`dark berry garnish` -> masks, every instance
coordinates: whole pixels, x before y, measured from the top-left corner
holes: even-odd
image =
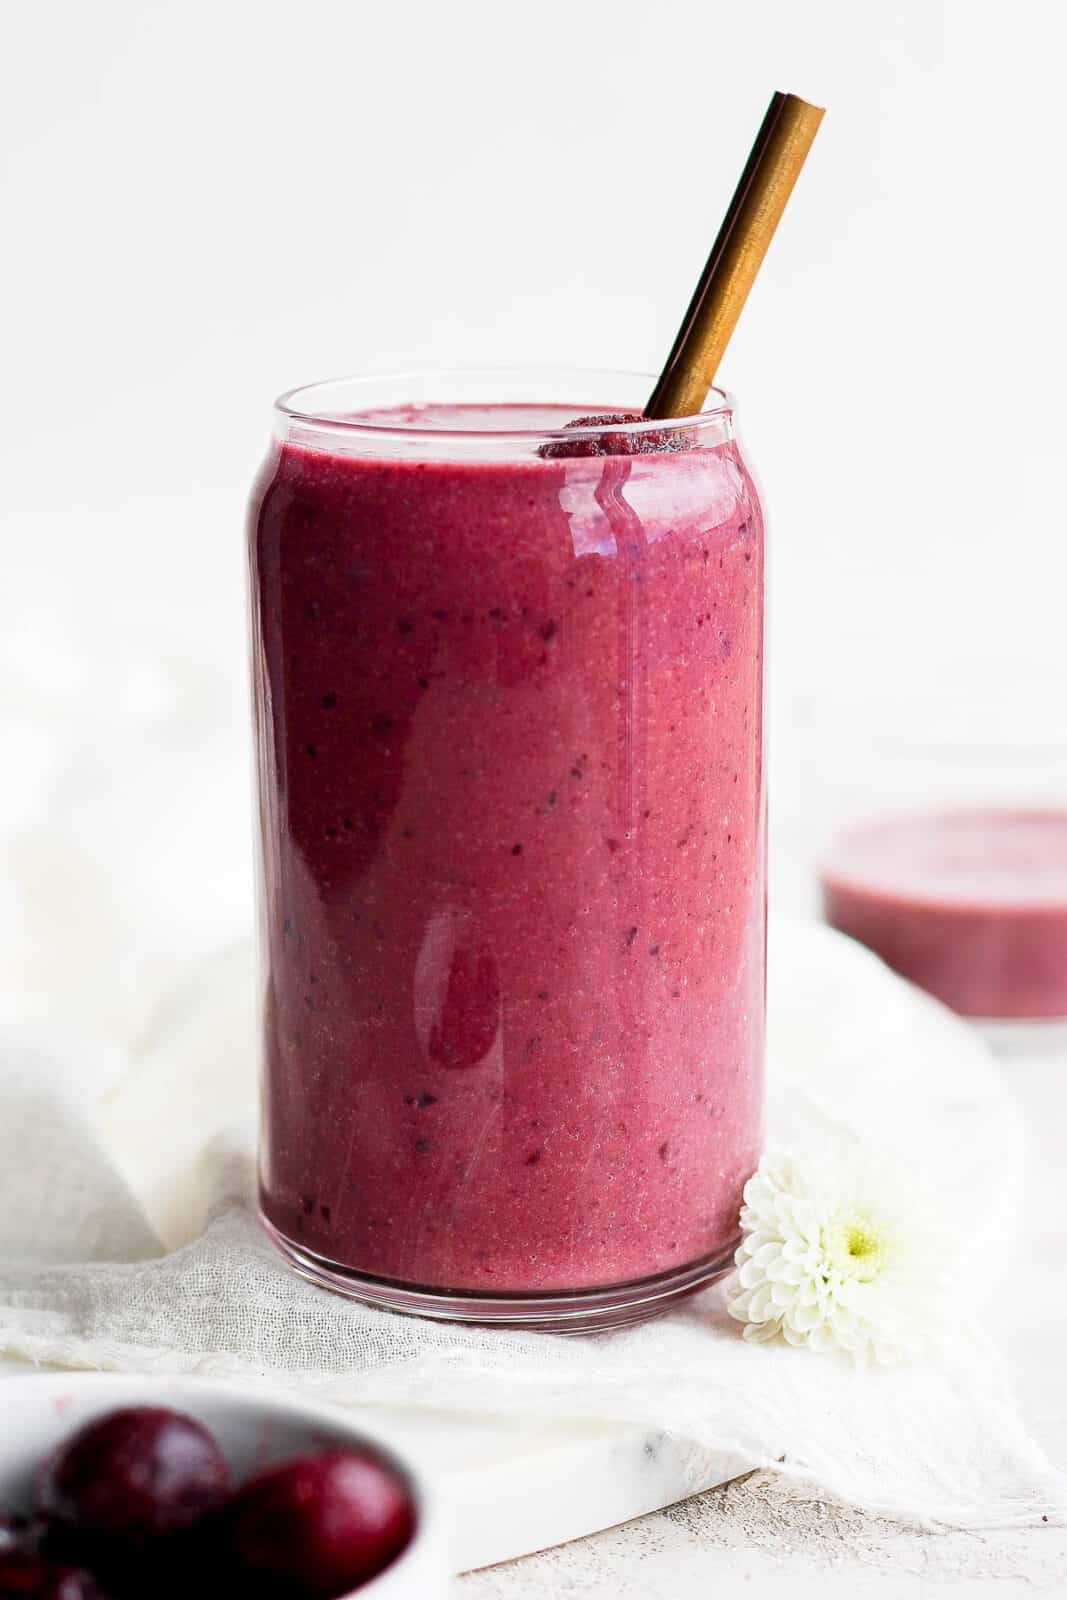
[[[414,1528],[414,1509],[404,1482],[371,1450],[333,1450],[298,1458],[258,1475],[237,1492],[223,1515],[220,1543],[226,1562],[240,1585],[232,1592],[282,1594],[293,1600],[332,1600],[363,1584],[394,1560],[410,1541]]]
[[[112,1587],[155,1562],[171,1562],[184,1535],[206,1513],[217,1510],[228,1492],[228,1468],[210,1433],[192,1418],[162,1408],[138,1407],[113,1412],[79,1430],[45,1467],[40,1482],[39,1508],[46,1527],[45,1550],[53,1558],[90,1567]]]
[[[638,423],[643,420],[640,412],[617,412],[580,417],[566,424],[563,431],[584,430],[573,440],[550,440],[539,447],[539,454],[546,459],[589,457],[624,456],[670,452],[688,449],[693,443],[691,430],[668,427],[646,431],[593,433],[588,430],[600,428],[612,428],[624,423]]]

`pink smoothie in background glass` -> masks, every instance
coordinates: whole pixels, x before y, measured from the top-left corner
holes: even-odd
[[[276,1239],[305,1272],[383,1303],[448,1315],[537,1322],[546,1297],[590,1297],[590,1320],[619,1320],[721,1272],[736,1240],[742,1188],[758,1159],[761,1132],[765,922],[762,754],[762,515],[723,400],[695,426],[552,435],[578,416],[626,401],[624,380],[607,378],[569,405],[381,404],[357,382],[301,392],[279,411],[278,441],[258,482],[251,518],[253,637],[262,851],[261,898],[264,948],[262,1208]]]
[[[1067,1017],[1067,813],[991,810],[908,816],[858,826],[841,835],[822,866],[825,917],[835,927],[870,947],[897,971],[965,1015],[993,1019]]]

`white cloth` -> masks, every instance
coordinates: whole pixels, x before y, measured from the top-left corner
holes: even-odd
[[[980,1331],[981,1298],[1010,1257],[1023,1159],[1018,1117],[997,1065],[970,1029],[886,972],[871,956],[826,930],[786,925],[772,939],[770,1039],[771,1133],[776,1140],[798,1139],[830,1119],[911,1164],[934,1191],[942,1218],[971,1244],[958,1332],[946,1354],[919,1367],[862,1371],[831,1355],[744,1343],[714,1289],[664,1318],[628,1331],[579,1340],[451,1327],[360,1308],[309,1286],[285,1268],[258,1229],[251,1206],[250,1136],[245,1126],[219,1134],[235,1110],[251,1113],[251,977],[247,955],[237,951],[211,965],[157,1023],[129,1074],[63,1044],[31,1044],[22,1032],[6,1037],[0,1063],[0,1350],[71,1366],[269,1378],[336,1400],[561,1419],[636,1422],[694,1443],[694,1483],[766,1465],[871,1510],[964,1526],[1017,1524],[1063,1514],[1065,1485],[1021,1425],[1002,1362]]]

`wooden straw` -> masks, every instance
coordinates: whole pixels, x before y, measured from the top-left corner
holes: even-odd
[[[650,419],[695,415],[702,409],[725,350],[825,112],[791,94],[775,92],[672,349],[643,414]]]

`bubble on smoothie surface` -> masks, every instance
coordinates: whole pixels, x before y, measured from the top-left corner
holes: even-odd
[[[586,415],[566,423],[562,431],[583,430],[574,440],[558,439],[546,442],[539,447],[539,454],[546,459],[589,457],[628,456],[682,451],[691,447],[694,442],[692,430],[673,427],[643,431],[594,433],[588,430],[617,428],[620,424],[644,422],[642,414],[634,411]]]

